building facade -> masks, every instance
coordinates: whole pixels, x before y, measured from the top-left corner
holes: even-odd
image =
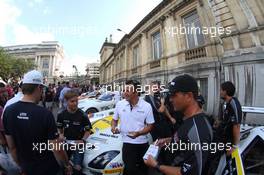
[[[40,71],[43,75],[45,78],[46,83],[55,83],[59,76],[60,68],[62,62],[64,58],[64,54],[63,47],[59,45],[60,44],[56,41],[45,41],[38,44],[30,44],[24,45],[8,46],[3,48],[10,54],[14,56],[19,59],[26,59],[31,61],[36,64],[36,69]]]
[[[100,63],[88,63],[86,67],[87,76],[91,78],[98,78],[100,77],[100,73],[99,69],[100,67]]]
[[[87,80],[88,80],[87,82],[88,84],[92,84],[94,85],[99,84],[100,72],[100,63],[88,63],[86,67],[86,73],[87,71],[86,77],[88,77]]]
[[[185,73],[193,75],[198,81],[201,93],[205,98],[207,102],[205,106],[208,113],[213,114],[218,114],[220,84],[226,80],[233,81],[237,88],[237,96],[243,105],[250,106],[264,106],[264,97],[259,94],[264,94],[264,81],[262,77],[264,76],[264,0],[164,0],[138,23],[130,33],[126,35],[117,43],[104,42],[100,52],[101,57],[100,74],[100,84],[106,84],[115,82],[117,83],[129,79],[138,79],[143,85],[149,83],[153,80],[159,80],[162,84],[166,84],[176,76]]]

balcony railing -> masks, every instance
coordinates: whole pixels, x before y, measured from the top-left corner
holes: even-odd
[[[150,64],[150,69],[158,67],[160,67],[160,60],[154,60],[156,61],[152,61]]]
[[[188,50],[185,52],[185,60],[187,61],[197,59],[202,57],[206,57],[206,51],[205,47],[198,47],[200,48],[196,48]]]
[[[137,68],[134,68],[131,70],[132,74],[138,73],[137,72]]]

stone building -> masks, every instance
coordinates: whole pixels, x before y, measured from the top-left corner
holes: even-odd
[[[36,66],[37,70],[39,70],[43,75],[44,76],[47,83],[54,83],[59,76],[60,67],[62,62],[64,58],[64,54],[63,47],[59,45],[60,44],[56,41],[44,41],[39,44],[30,44],[22,45],[8,46],[3,48],[10,54],[13,55],[17,58],[22,59],[26,59],[32,61]]]
[[[214,114],[218,113],[220,84],[227,79],[234,82],[237,88],[237,95],[242,104],[248,106],[264,106],[264,96],[259,94],[264,94],[264,82],[263,78],[264,74],[264,0],[164,0],[156,7],[135,26],[130,33],[126,34],[118,43],[104,42],[100,51],[101,58],[100,73],[100,83],[105,84],[114,82],[118,83],[128,79],[137,79],[143,84],[147,84],[153,80],[159,80],[162,84],[166,84],[176,76],[185,73],[193,75],[198,81],[201,93],[205,98],[207,102],[205,107],[209,113]]]

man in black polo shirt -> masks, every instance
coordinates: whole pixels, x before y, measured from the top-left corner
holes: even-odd
[[[187,149],[175,149],[173,153],[173,159],[170,165],[161,165],[150,155],[145,162],[148,166],[153,167],[165,174],[170,175],[188,174],[195,175],[199,175],[204,174],[204,169],[207,159],[210,150],[204,150],[197,147],[195,148],[191,146],[193,144],[197,145],[210,144],[212,140],[212,130],[210,125],[206,118],[206,116],[202,110],[199,106],[197,102],[198,88],[196,80],[192,77],[188,75],[183,75],[175,78],[170,84],[171,101],[176,110],[181,111],[184,115],[183,122],[178,129],[174,134],[172,138],[161,139],[158,144],[161,147],[168,149],[167,147],[170,143],[169,149],[175,148],[172,144],[180,146],[182,144],[189,145]]]
[[[3,116],[3,121],[5,133],[9,149],[13,159],[27,175],[56,175],[60,169],[59,165],[66,167],[66,174],[71,174],[71,169],[66,153],[62,150],[53,150],[53,152],[48,150],[48,142],[54,144],[52,145],[58,144],[57,138],[59,137],[53,115],[49,110],[37,105],[42,94],[43,88],[43,78],[40,72],[33,70],[24,75],[22,90],[24,96],[20,101],[9,106],[6,109]],[[47,147],[40,153],[40,144]]]
[[[78,146],[81,149],[80,147],[85,148],[84,144],[85,144],[86,139],[89,137],[91,128],[91,124],[89,120],[87,115],[80,109],[78,107],[78,95],[75,90],[70,90],[65,93],[64,98],[67,103],[67,109],[58,114],[57,121],[57,125],[59,130],[60,136],[60,138],[64,139],[65,138],[68,140],[73,140],[78,143],[83,145]],[[68,157],[72,157],[72,161],[74,165],[74,174],[76,175],[81,174],[82,165],[84,153],[84,150],[74,150],[72,151],[68,150]]]
[[[172,132],[172,125],[176,123],[175,119],[171,116],[168,110],[165,105],[165,100],[163,96],[164,95],[160,93],[161,89],[160,82],[156,81],[153,81],[151,84],[150,94],[147,94],[144,99],[147,102],[151,105],[153,112],[155,122],[154,125],[153,129],[151,132],[152,139],[155,141],[156,139],[165,138],[171,136]]]
[[[223,83],[222,82],[220,94],[222,99],[224,100],[223,108],[222,109],[223,113],[220,117],[220,129],[222,134],[222,138],[224,143],[232,143],[233,147],[239,143],[240,139],[240,127],[242,116],[242,109],[240,103],[236,97],[234,97],[235,91],[235,87],[232,82],[228,81]],[[231,156],[232,150],[226,153]]]

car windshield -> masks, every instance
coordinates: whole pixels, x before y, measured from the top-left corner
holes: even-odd
[[[101,95],[100,95],[98,99],[102,101],[111,101],[113,97],[111,94],[103,94]]]
[[[88,96],[94,96],[98,93],[95,91],[88,93]]]

